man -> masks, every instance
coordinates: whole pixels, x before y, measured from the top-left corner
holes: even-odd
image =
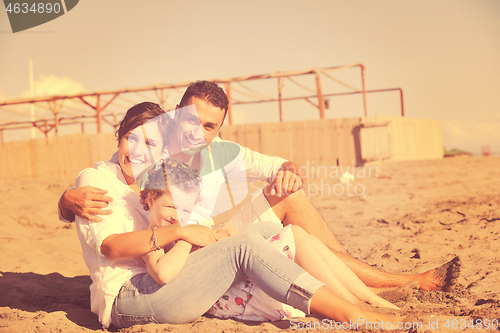
[[[403,275],[384,272],[363,263],[347,254],[323,218],[301,190],[307,180],[305,175],[298,164],[280,158],[263,155],[231,142],[223,141],[217,137],[227,112],[228,101],[224,92],[217,84],[206,81],[198,81],[189,86],[177,107],[170,133],[169,155],[198,169],[208,187],[212,184],[215,188],[210,203],[204,205],[207,213],[211,215],[227,210],[228,204],[215,204],[215,198],[220,197],[220,191],[226,191],[232,206],[241,199],[241,193],[233,193],[231,182],[233,174],[240,175],[243,170],[249,180],[263,180],[269,183],[263,190],[256,193],[229,222],[241,230],[252,223],[263,220],[277,223],[298,225],[321,240],[326,245],[369,287],[389,287],[400,286],[417,279],[422,290],[449,290],[456,282],[460,269],[460,260],[456,258],[440,267],[421,274]],[[68,190],[63,195],[59,203],[61,218],[72,221],[75,214],[97,222],[101,220],[97,215],[107,215],[113,212],[105,209],[112,198],[105,196],[106,192],[96,188],[88,187]]]

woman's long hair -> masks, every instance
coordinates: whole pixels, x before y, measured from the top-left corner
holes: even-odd
[[[144,102],[130,107],[115,133],[119,144],[122,138],[128,134],[129,132],[151,120],[158,118],[159,123],[158,124],[161,135],[162,134],[164,146],[166,146],[168,141],[168,129],[170,126],[168,123],[168,117],[163,109],[158,104],[150,102]]]

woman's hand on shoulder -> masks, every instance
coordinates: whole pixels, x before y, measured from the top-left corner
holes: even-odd
[[[181,239],[185,240],[185,241],[198,246],[203,247],[208,245],[214,243],[220,239],[220,235],[218,235],[215,231],[208,227],[200,225],[189,225],[187,226],[180,227]]]

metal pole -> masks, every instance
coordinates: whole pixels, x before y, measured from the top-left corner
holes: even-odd
[[[403,97],[403,93],[402,89],[399,89],[400,91],[401,108],[402,115],[403,117],[405,116],[404,107]]]
[[[316,79],[317,92],[318,102],[318,106],[320,114],[320,119],[324,119],[324,110],[325,106],[322,91],[321,86],[321,82],[320,73],[319,73],[316,71],[314,71]]]
[[[279,117],[281,123],[283,121],[282,108],[282,92],[281,77],[278,77],[278,91],[279,109]]]
[[[54,122],[55,136],[59,135],[58,134],[59,120],[58,112],[59,113],[57,102],[57,100],[53,100],[48,102],[49,107],[54,114]],[[52,102],[53,104],[53,105],[51,104]]]
[[[231,96],[231,92],[230,83],[228,82],[225,83],[226,94],[229,102],[228,105],[228,119],[230,126],[232,123],[232,107]]]
[[[160,104],[162,109],[165,110],[165,104],[164,89],[160,89]],[[116,115],[115,117],[115,124],[116,122]]]
[[[360,64],[361,70],[362,88],[363,96],[364,110],[364,114],[366,118],[367,116],[367,107],[366,96],[366,92],[364,76],[364,65]]]
[[[29,78],[30,94],[30,98],[34,98],[34,91],[33,74],[33,70],[32,57],[33,56],[29,55]],[[35,107],[34,103],[30,103],[30,119],[33,123],[35,120]],[[36,138],[36,129],[33,127],[31,130],[31,138],[34,139]]]
[[[55,120],[54,124],[55,132],[55,136],[58,136],[59,119],[58,113],[57,109],[54,113]]]
[[[101,133],[101,117],[102,119],[101,112],[100,99],[100,95],[97,95],[97,102],[95,110],[96,110],[96,117],[97,129],[97,133]]]

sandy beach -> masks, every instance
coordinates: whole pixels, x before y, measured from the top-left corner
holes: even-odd
[[[371,177],[356,174],[349,193],[345,189],[341,195],[338,177],[310,177],[309,190],[310,198],[350,254],[369,264],[390,272],[419,273],[437,267],[458,255],[462,262],[461,276],[452,292],[432,292],[418,291],[406,300],[396,302],[404,314],[418,314],[423,318],[430,318],[434,326],[425,323],[418,331],[438,332],[461,331],[460,324],[480,319],[484,322],[500,319],[500,205],[500,157],[458,157],[438,160],[403,162],[384,162]],[[90,279],[81,255],[80,245],[74,225],[60,222],[57,216],[57,200],[63,191],[74,184],[74,179],[56,179],[16,180],[2,179],[0,183],[0,312],[0,332],[92,332],[102,330],[97,318],[90,310],[89,291]],[[124,332],[261,332],[294,331],[291,322],[256,323],[201,317],[193,323],[181,325],[147,325],[118,330]],[[307,327],[316,324],[316,328],[299,330],[305,332],[318,331],[320,320],[312,317],[297,321],[297,327]],[[321,330],[345,331],[329,327]],[[477,331],[478,326],[464,330]]]

